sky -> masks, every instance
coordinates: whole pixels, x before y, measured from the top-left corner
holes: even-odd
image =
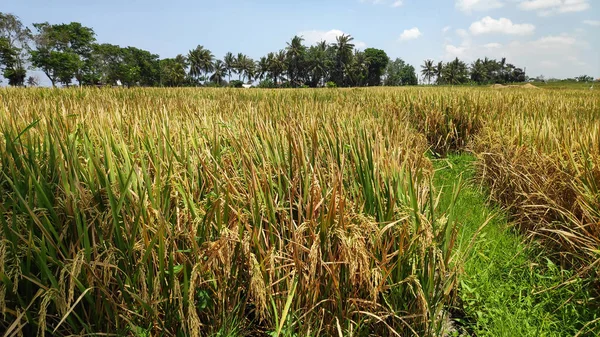
[[[334,43],[336,35],[349,34],[353,36],[355,45],[361,49],[372,47],[382,49],[393,59],[399,57],[419,69],[424,60],[449,61],[457,57],[469,63],[480,57],[507,58],[507,62],[526,69],[527,75],[531,77],[543,75],[547,78],[566,78],[586,74],[600,79],[600,0],[306,0],[300,1],[244,0],[197,1],[189,0],[0,0],[0,11],[17,15],[26,26],[38,22],[65,23],[76,21],[94,29],[98,42],[138,47],[156,53],[162,58],[185,54],[199,44],[210,49],[217,58],[222,58],[226,52],[243,53],[255,59],[283,48],[294,35],[303,36],[307,45],[323,40]],[[45,84],[47,79],[40,73],[39,77]]]

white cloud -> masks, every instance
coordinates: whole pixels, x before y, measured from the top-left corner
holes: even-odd
[[[465,29],[457,29],[456,32],[456,34],[460,37],[464,39],[468,38],[469,34]]]
[[[469,13],[473,11],[485,11],[500,8],[504,6],[503,1],[499,0],[456,0],[455,5],[461,11]]]
[[[415,27],[411,29],[404,30],[400,37],[401,42],[402,41],[411,40],[419,38],[422,34],[418,28],[416,27]]]
[[[553,7],[560,6],[562,2],[561,0],[530,0],[528,1],[523,1],[519,4],[518,8],[525,10],[536,10],[545,9]]]
[[[600,21],[596,20],[584,20],[583,23],[587,25],[594,26],[600,26]]]
[[[361,3],[370,3],[374,5],[390,5],[390,7],[397,8],[395,7],[400,7],[403,5],[403,1],[401,0],[394,0],[393,2],[389,0],[360,0]]]
[[[478,21],[472,23],[469,29],[472,34],[477,35],[487,34],[494,33],[516,35],[526,35],[531,34],[535,31],[535,26],[531,24],[517,24],[506,18],[494,19],[488,16],[487,16]]]
[[[502,44],[498,43],[488,43],[484,45],[485,48],[490,49],[497,49],[502,48]]]
[[[554,36],[546,36],[541,38],[537,40],[533,43],[535,47],[543,49],[560,49],[572,46],[579,42],[572,36],[565,34]]]
[[[444,34],[448,32],[451,28],[451,26],[446,26],[442,29],[442,33]]]
[[[456,57],[460,58],[464,58],[467,57],[467,53],[469,50],[469,48],[465,46],[446,45],[445,48],[446,55],[445,59],[452,59]]]
[[[298,36],[302,36],[308,45],[313,45],[322,41],[329,43],[335,43],[338,36],[345,35],[349,35],[338,29],[333,29],[328,31],[313,30],[307,31],[302,31],[297,34]],[[355,40],[351,42],[359,49],[363,49],[366,47],[366,43],[359,41]]]
[[[521,9],[527,11],[537,11],[540,16],[546,16],[561,13],[577,12],[584,11],[590,8],[590,0],[521,0],[518,6]]]
[[[590,52],[591,45],[576,35],[563,33],[565,34],[549,35],[526,41],[513,41],[502,44],[495,42],[488,42],[480,44],[473,43],[470,39],[465,39],[459,44],[454,44],[447,42],[443,45],[442,61],[449,61],[457,57],[469,64],[479,58],[489,57],[495,59],[506,57],[508,62],[518,67],[525,68],[528,76],[536,76],[542,74],[548,77],[564,78],[576,76],[585,73],[595,74],[600,73],[600,65],[597,61],[597,55]]]

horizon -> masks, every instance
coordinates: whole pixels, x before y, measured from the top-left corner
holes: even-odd
[[[564,79],[585,75],[600,79],[600,54],[598,48],[598,37],[593,34],[600,29],[600,14],[590,0],[478,0],[428,1],[435,8],[432,12],[425,3],[413,1],[372,0],[330,1],[324,4],[311,0],[300,3],[277,3],[268,0],[258,1],[235,0],[227,3],[193,3],[189,1],[174,1],[169,3],[153,0],[143,4],[139,1],[121,3],[111,0],[98,4],[83,4],[70,0],[54,1],[51,5],[39,0],[28,0],[4,5],[2,11],[17,16],[29,28],[33,23],[46,22],[54,24],[77,22],[94,30],[97,42],[136,47],[166,58],[184,54],[201,44],[211,51],[217,59],[222,59],[226,52],[243,53],[256,60],[268,53],[285,48],[287,42],[296,35],[304,37],[304,45],[311,45],[322,40],[333,42],[340,34],[351,34],[357,49],[374,48],[383,49],[391,59],[400,58],[419,70],[425,59],[448,62],[456,57],[469,64],[478,58],[489,57],[496,60],[506,56],[508,62],[526,70],[528,76]],[[41,71],[31,71],[46,86],[50,81]]]

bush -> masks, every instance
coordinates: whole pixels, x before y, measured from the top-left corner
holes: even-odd
[[[242,81],[238,80],[232,80],[231,82],[230,80],[229,86],[233,88],[242,88],[242,87],[244,83]]]
[[[329,88],[337,88],[337,84],[335,82],[331,81],[330,81],[326,83],[326,87]]]
[[[259,83],[258,88],[276,88],[276,86],[272,79],[265,79]]]

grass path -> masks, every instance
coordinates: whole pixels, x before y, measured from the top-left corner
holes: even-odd
[[[465,182],[456,205],[456,217],[461,225],[459,240],[459,252],[465,254],[464,272],[461,278],[460,294],[462,309],[466,315],[461,321],[472,336],[575,336],[586,322],[592,321],[600,312],[597,307],[595,311],[587,305],[589,297],[582,281],[559,287],[572,275],[545,258],[542,250],[524,242],[524,238],[510,228],[506,215],[503,211],[489,206],[485,192],[473,182],[472,166],[474,158],[468,155],[456,155],[443,159],[434,161],[436,172],[434,183],[442,193],[440,203],[450,203],[453,183],[461,176]],[[470,250],[471,239],[481,225],[490,218],[491,219],[481,231]],[[580,336],[595,336],[593,332],[584,332]]]

